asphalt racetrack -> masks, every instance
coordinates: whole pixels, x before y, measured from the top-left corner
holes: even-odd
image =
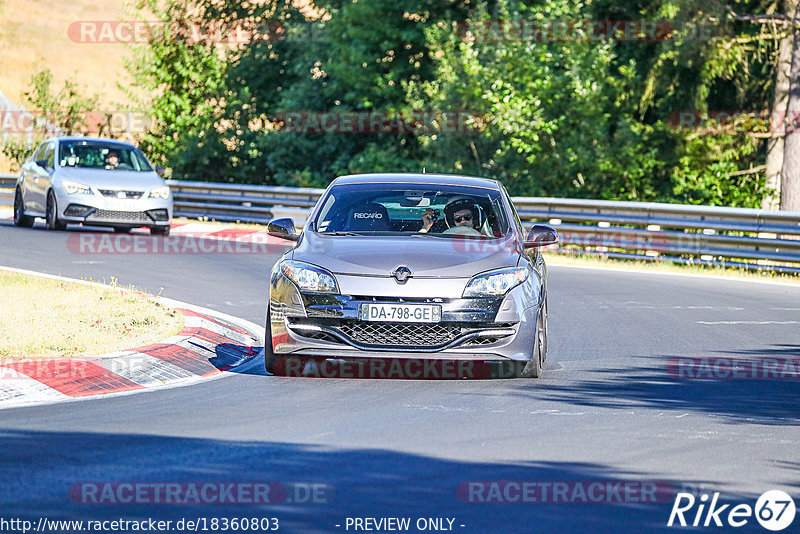
[[[676,491],[719,496],[719,502],[754,505],[759,495],[774,488],[797,494],[800,482],[800,381],[789,378],[704,380],[675,369],[680,359],[749,358],[781,360],[800,357],[800,287],[703,278],[554,266],[549,269],[549,355],[542,380],[381,380],[272,377],[256,364],[220,380],[138,394],[0,411],[0,507],[4,518],[91,520],[137,519],[180,520],[205,518],[208,533],[213,518],[278,518],[280,532],[361,532],[354,519],[410,518],[410,532],[448,528],[453,532],[640,532],[690,530],[667,526]],[[74,254],[65,243],[70,232],[46,232],[41,224],[24,231],[0,221],[0,264],[77,278],[109,279],[259,323],[264,323],[268,272],[281,251],[270,254]],[[136,503],[96,504],[79,492],[87,483],[276,483],[288,491],[278,503]],[[641,488],[644,482],[671,489],[655,500],[610,488]],[[520,496],[509,482],[528,483],[536,502],[497,502]],[[600,502],[588,502],[577,490],[598,482],[604,489]],[[557,482],[569,489],[558,497],[541,493]],[[740,531],[765,532],[752,516]],[[685,517],[694,521],[697,505]],[[786,532],[800,530],[798,520]]]

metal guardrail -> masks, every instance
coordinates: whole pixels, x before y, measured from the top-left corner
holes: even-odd
[[[260,223],[264,224],[274,217],[290,216],[302,224],[324,190],[320,189],[196,182],[169,180],[169,184],[174,196],[174,214],[178,216],[213,219],[223,221]]]
[[[7,205],[13,205],[14,187],[18,175],[14,174],[0,174],[0,206]]]
[[[557,227],[562,238],[558,250],[564,252],[584,252],[647,259],[667,259],[672,261],[722,264],[800,273],[800,230],[800,212],[787,212],[752,209],[673,204],[532,197],[517,197],[513,199],[521,219],[528,226],[536,222],[545,222]],[[175,216],[235,222],[265,223],[275,217],[292,216],[301,227],[323,190],[315,189],[169,180],[174,198]],[[12,204],[14,175],[0,175],[0,203]]]
[[[560,252],[576,251],[637,258],[741,265],[750,268],[767,268],[781,271],[800,272],[800,268],[791,264],[800,263],[800,213],[690,205],[531,197],[517,197],[513,200],[521,218],[527,226],[536,222],[546,222],[557,227],[562,237]],[[169,181],[175,200],[175,215],[231,221],[265,223],[272,217],[291,216],[301,225],[323,190],[296,188],[176,181]]]

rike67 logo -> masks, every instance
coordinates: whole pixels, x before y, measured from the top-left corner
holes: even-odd
[[[757,500],[754,507],[744,503],[734,505],[730,504],[718,504],[719,493],[715,492],[711,498],[705,492],[698,497],[692,494],[681,492],[676,495],[667,525],[669,526],[716,527],[730,526],[736,528],[746,525],[755,517],[756,521],[764,528],[771,531],[782,531],[791,525],[795,518],[796,509],[793,499],[785,492],[778,490],[772,490],[764,493]]]

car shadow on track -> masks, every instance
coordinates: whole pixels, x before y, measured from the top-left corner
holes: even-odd
[[[215,347],[214,355],[208,359],[209,363],[213,365],[219,370],[232,373],[243,374],[266,375],[263,363],[263,347],[259,346],[251,346],[228,343],[223,343]]]
[[[634,357],[643,364],[612,368],[601,368],[589,371],[591,378],[582,378],[566,383],[549,384],[545,390],[519,389],[516,394],[554,401],[567,402],[576,405],[618,409],[649,408],[662,411],[693,412],[720,416],[730,422],[746,422],[773,425],[800,425],[800,346],[783,344],[757,350],[719,351],[710,356],[688,358],[669,355]],[[733,362],[739,366],[734,371]]]
[[[255,440],[243,441],[170,437],[153,435],[5,430],[2,434],[4,453],[0,462],[0,482],[6,490],[0,497],[0,506],[18,517],[84,520],[151,518],[174,521],[182,518],[278,517],[282,532],[343,532],[347,517],[455,518],[454,532],[648,532],[672,530],[665,526],[680,482],[658,482],[666,490],[653,499],[623,494],[617,502],[588,502],[570,491],[565,502],[486,503],[470,502],[490,497],[488,481],[569,482],[571,488],[595,482],[606,484],[655,481],[646,473],[622,473],[601,464],[558,462],[481,463],[438,458],[382,449],[357,449]],[[284,487],[286,499],[274,504],[218,504],[211,493],[211,503],[200,504],[185,491],[189,483],[276,483]],[[160,503],[115,502],[119,496],[131,497],[130,488],[118,493],[121,483],[153,484],[183,482],[182,496],[188,503]],[[263,425],[265,438],[274,424],[286,424],[279,415],[265,414]],[[470,481],[482,481],[484,489],[471,493],[463,490]],[[316,498],[296,488],[325,487]],[[89,496],[86,483],[98,491]],[[532,494],[543,500],[541,488]],[[101,505],[93,502],[106,492]],[[145,500],[154,499],[152,491]]]

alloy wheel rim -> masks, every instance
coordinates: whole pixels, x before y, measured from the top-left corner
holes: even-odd
[[[538,325],[537,329],[538,347],[537,346],[538,355],[537,353],[538,367],[541,369],[543,365],[543,360],[544,334],[544,327],[540,320],[540,325]]]
[[[51,197],[48,197],[47,206],[47,211],[46,213],[48,226],[52,226],[52,214],[53,212],[52,201]]]

